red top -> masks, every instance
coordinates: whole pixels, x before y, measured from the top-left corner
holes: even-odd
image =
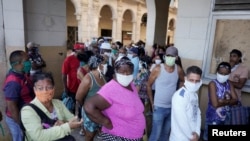
[[[80,64],[80,62],[75,55],[71,55],[66,58],[65,59],[62,66],[62,74],[67,75],[67,86],[70,92],[72,93],[76,93],[79,85],[79,82],[77,76],[77,69],[79,68]]]

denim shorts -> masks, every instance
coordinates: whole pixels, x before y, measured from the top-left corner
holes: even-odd
[[[82,115],[83,121],[83,125],[86,131],[87,130],[90,132],[94,132],[98,130],[101,126],[98,124],[92,121],[91,122],[91,118],[90,120],[84,111],[82,107]]]

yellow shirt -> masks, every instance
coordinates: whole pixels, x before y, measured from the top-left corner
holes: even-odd
[[[65,123],[59,126],[54,126],[50,128],[46,129],[43,129],[39,115],[34,111],[32,107],[28,106],[25,106],[21,111],[21,119],[26,130],[26,141],[50,141],[62,138],[71,133],[71,130],[69,125],[67,121],[68,121],[74,117],[74,116],[65,106],[60,100],[54,99],[52,101],[54,109],[56,113],[58,119],[65,122]],[[36,98],[30,102],[32,103],[42,110],[47,116],[51,118],[51,114],[37,98]]]

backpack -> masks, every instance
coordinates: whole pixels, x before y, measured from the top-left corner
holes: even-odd
[[[57,120],[52,119],[47,116],[42,110],[35,105],[31,103],[27,104],[24,106],[29,106],[33,108],[36,112],[37,113],[41,120],[41,124],[42,124],[44,129],[47,129],[54,126],[54,125]],[[54,141],[75,141],[75,139],[72,135],[68,135],[60,139]],[[26,130],[22,122],[22,120],[20,120],[21,122],[20,121],[20,126],[22,130],[24,135],[23,137],[23,141],[25,141],[26,136],[25,134],[25,130]]]
[[[66,92],[63,92],[62,97],[62,101],[64,105],[65,105],[67,109],[73,113],[74,113],[75,108],[75,104],[73,98],[67,95]]]

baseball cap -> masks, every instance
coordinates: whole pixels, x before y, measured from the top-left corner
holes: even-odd
[[[131,53],[139,54],[138,53],[138,48],[134,47],[133,47],[128,51]]]
[[[166,51],[166,55],[177,56],[178,56],[178,49],[176,47],[172,46],[171,46],[167,48]]]
[[[39,47],[40,45],[34,42],[28,42],[27,44],[27,48],[30,49],[33,47]]]
[[[74,46],[74,50],[78,50],[86,48],[85,47],[84,43],[75,43]]]

